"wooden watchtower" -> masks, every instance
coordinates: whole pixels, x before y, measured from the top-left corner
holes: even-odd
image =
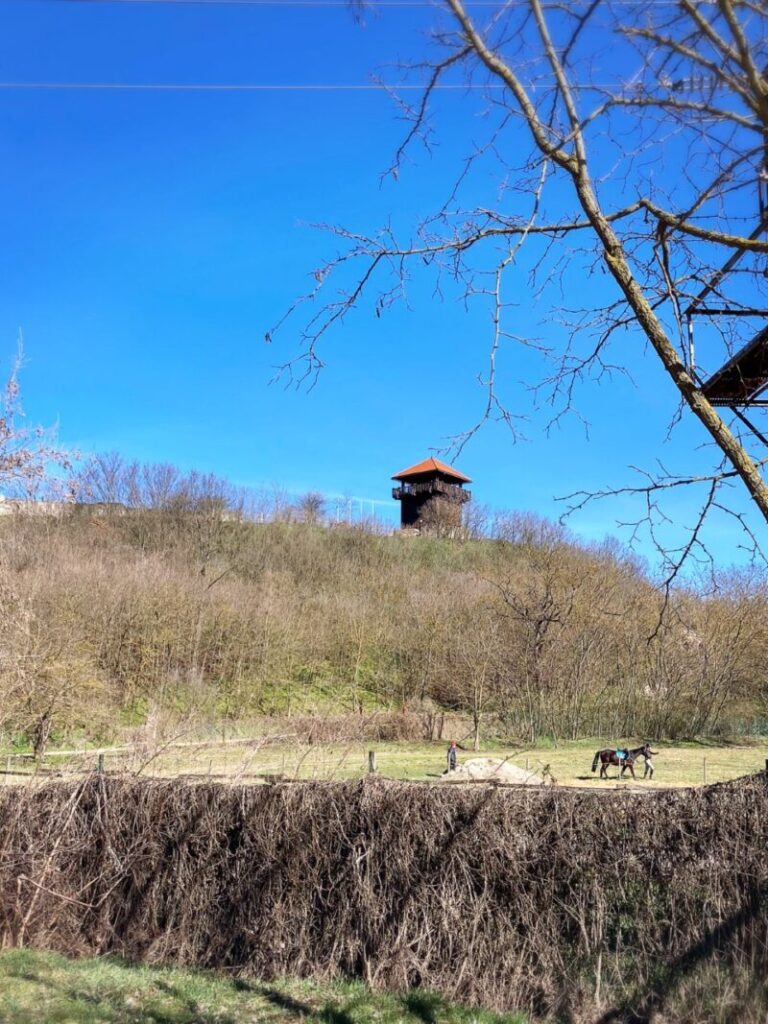
[[[471,499],[471,492],[464,489],[464,483],[471,483],[471,479],[448,465],[434,458],[429,458],[393,475],[392,479],[400,483],[392,492],[393,498],[401,502],[401,528],[444,536],[453,534],[461,527],[462,505]]]

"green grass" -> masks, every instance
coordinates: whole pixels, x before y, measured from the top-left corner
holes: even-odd
[[[168,746],[142,768],[142,774],[164,777],[191,775],[248,783],[262,781],[265,776],[305,779],[355,779],[367,774],[368,750],[375,749],[379,774],[388,778],[436,782],[444,771],[447,742],[393,742],[290,744],[266,744],[263,737],[255,737],[245,742],[211,742]],[[692,742],[686,743],[654,743],[655,781],[642,782],[643,761],[637,763],[638,784],[646,788],[699,785],[731,780],[763,769],[768,755],[768,740],[749,744]],[[532,747],[486,743],[478,755],[469,750],[460,750],[459,762],[478,756],[509,757],[513,763],[541,774],[546,767],[559,785],[606,789],[618,785],[618,768],[610,768],[608,783],[590,771],[595,750],[621,743],[632,747],[640,742],[635,738],[616,738],[611,742],[593,738],[556,744],[546,741]],[[106,770],[136,770],[140,764],[107,754],[105,760]],[[89,760],[72,760],[72,768],[95,767],[95,756]],[[24,776],[3,776],[4,783],[23,782]],[[66,769],[66,759],[51,758],[50,764]],[[15,761],[12,767],[32,770],[29,762]],[[621,784],[632,781],[627,775]]]
[[[644,787],[688,786],[727,781],[764,769],[768,751],[768,743],[764,742],[758,745],[734,745],[718,743],[673,743],[660,742],[652,744],[652,750],[660,752],[654,759],[655,774],[653,782],[641,782],[645,763],[639,759],[636,769],[637,778]],[[590,769],[595,750],[615,745],[605,740],[587,739],[563,744],[556,747],[523,751],[514,759],[519,763],[527,757],[531,768],[537,771],[537,765],[548,764],[554,777],[562,784],[605,788],[607,782],[598,779],[599,770],[593,775]],[[618,783],[618,767],[608,769],[612,783]],[[641,740],[627,738],[621,745],[638,746]],[[631,782],[631,777],[625,773],[625,779]]]
[[[416,1024],[526,1024],[520,1015],[500,1015],[452,1006],[438,996],[417,989],[403,995],[370,992],[363,984],[350,982],[322,985],[299,981],[264,983],[250,979],[225,978],[211,972],[134,966],[115,958],[96,960],[69,960],[56,954],[17,950],[0,954],[0,1020],[6,1024],[214,1024]]]
[[[446,743],[331,743],[306,746],[260,746],[257,741],[250,747],[211,744],[203,748],[169,750],[146,768],[149,774],[169,776],[187,773],[222,775],[246,782],[261,774],[307,779],[345,779],[362,777],[367,771],[369,748],[376,751],[378,773],[389,778],[433,781],[439,778],[445,766]],[[655,743],[652,748],[660,753],[654,759],[655,771],[654,782],[641,783],[647,787],[686,786],[725,781],[761,770],[768,755],[768,743],[749,745],[692,743],[684,744]],[[531,747],[485,744],[478,755],[467,749],[460,751],[459,762],[478,756],[509,757],[517,765],[541,773],[546,766],[560,785],[602,788],[618,782],[618,768],[609,768],[610,782],[601,781],[590,769],[596,749],[613,745],[604,740],[586,739],[554,745],[550,743]],[[642,781],[644,762],[638,761],[637,776]],[[638,745],[638,740],[627,739],[626,745]]]

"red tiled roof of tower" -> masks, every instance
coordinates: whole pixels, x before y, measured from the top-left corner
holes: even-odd
[[[397,480],[403,480],[415,476],[436,472],[452,478],[459,481],[468,483],[472,482],[470,478],[440,460],[431,457],[425,460],[399,472],[393,475],[392,479]]]

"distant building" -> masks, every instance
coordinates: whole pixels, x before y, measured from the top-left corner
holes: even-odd
[[[429,458],[393,475],[392,479],[400,483],[392,492],[393,498],[401,502],[401,528],[444,536],[454,535],[461,528],[462,505],[471,499],[471,492],[464,489],[464,483],[471,483],[471,479],[448,465],[434,458]]]
[[[18,499],[10,499],[0,495],[0,516],[20,515],[32,517],[43,517],[60,516],[70,507],[67,502],[48,500]]]

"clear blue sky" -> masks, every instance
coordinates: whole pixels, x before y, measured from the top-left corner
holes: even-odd
[[[244,485],[277,483],[296,493],[311,489],[388,501],[391,473],[422,458],[477,418],[484,399],[474,377],[484,370],[490,326],[487,310],[435,299],[426,283],[415,283],[410,309],[400,307],[377,319],[366,308],[350,318],[324,349],[328,366],[311,394],[270,386],[273,365],[290,356],[295,338],[265,345],[264,332],[310,283],[310,271],[337,248],[335,242],[307,225],[320,221],[374,229],[392,213],[406,223],[429,211],[436,199],[430,160],[423,152],[398,181],[379,182],[404,129],[384,92],[209,93],[0,91],[0,358],[9,364],[21,327],[28,361],[22,384],[30,419],[60,422],[60,438],[86,452],[117,449],[128,457],[211,470]],[[421,35],[433,17],[428,9],[385,9],[360,29],[345,9],[274,6],[72,3],[62,0],[1,0],[0,81],[133,82],[365,83],[382,64],[421,54]],[[650,355],[635,364],[635,387],[623,381],[585,392],[580,403],[591,433],[572,418],[548,435],[536,419],[526,430],[530,440],[514,445],[501,427],[490,425],[466,448],[457,464],[475,480],[474,494],[482,502],[558,516],[555,496],[629,481],[629,464],[651,467],[658,456],[679,470],[702,437],[695,423],[681,428],[670,451],[659,446],[676,398]],[[465,155],[473,118],[459,93],[441,97],[443,119],[456,129],[441,135],[434,170]],[[601,538],[633,510],[616,502],[592,508],[571,524],[585,539]],[[508,398],[524,394],[525,357],[514,353],[501,359]],[[515,326],[523,330],[545,318],[546,310],[532,310],[524,279],[516,290]],[[722,563],[738,557],[732,529],[723,521],[711,537]],[[581,301],[603,282],[581,282]],[[679,496],[680,515],[689,514],[693,497]]]

